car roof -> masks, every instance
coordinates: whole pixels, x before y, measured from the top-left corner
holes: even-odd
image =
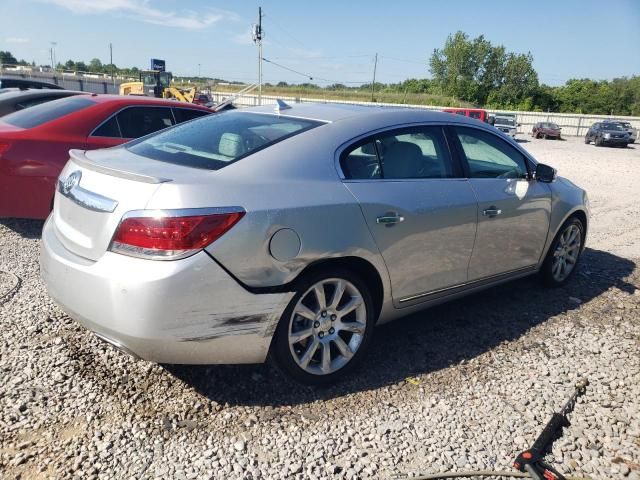
[[[476,119],[439,111],[408,107],[390,107],[386,106],[324,103],[304,103],[300,104],[293,103],[287,104],[289,108],[279,110],[280,115],[333,123],[347,119],[354,119],[358,117],[367,118],[367,120],[378,119],[382,124],[386,121],[413,122],[446,122],[465,123],[476,125],[484,123]],[[247,112],[277,114],[275,105],[244,108],[238,111]]]
[[[88,92],[74,91],[70,90],[48,89],[29,89],[23,90],[15,89],[15,90],[3,93],[0,97],[0,101],[19,99],[26,99],[34,97],[59,97],[67,95],[82,94],[88,94]]]
[[[62,89],[62,87],[56,84],[44,81],[36,80],[32,79],[18,78],[7,76],[0,76],[0,86],[3,85],[15,86],[19,88],[27,88],[50,89]]]
[[[151,104],[167,106],[186,107],[203,110],[211,110],[192,103],[182,102],[175,100],[150,97],[139,95],[125,95],[101,94],[91,93],[91,99],[97,103],[101,104],[110,103],[119,103],[124,106],[129,105],[138,105]]]

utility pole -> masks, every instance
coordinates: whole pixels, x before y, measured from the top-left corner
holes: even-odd
[[[53,49],[51,46],[49,50],[50,56],[50,64],[52,69],[54,68],[53,53]]]
[[[376,53],[375,56],[374,66],[373,75],[373,80],[371,88],[371,102],[375,101],[374,100],[374,96],[375,82],[377,65],[378,53]]]
[[[261,7],[259,7],[258,16],[258,23],[253,26],[253,41],[257,44],[258,48],[258,87],[259,85],[258,94],[258,104],[262,106],[262,57],[263,59],[262,50],[262,40],[263,36],[262,23],[262,12]]]
[[[112,43],[109,44],[110,54],[110,65],[112,82],[115,89],[115,80],[114,71],[113,58]]]
[[[201,65],[202,64],[198,63],[198,79],[200,78],[201,74]]]
[[[57,64],[56,59],[56,55],[55,48],[57,44],[57,42],[51,41],[50,43],[52,47],[51,46],[51,50],[52,54],[51,53],[52,61],[52,67],[54,71],[55,72]]]

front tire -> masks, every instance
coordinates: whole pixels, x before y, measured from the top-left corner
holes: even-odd
[[[558,287],[566,284],[575,272],[577,266],[582,252],[584,239],[584,226],[578,218],[572,217],[565,222],[554,239],[541,268],[540,273],[542,279],[545,284],[551,287]]]
[[[275,333],[271,349],[271,357],[283,372],[298,382],[310,385],[321,385],[335,382],[349,373],[362,360],[370,343],[375,322],[374,304],[368,286],[358,275],[341,268],[332,268],[314,272],[302,278],[296,288],[296,293],[283,313]]]

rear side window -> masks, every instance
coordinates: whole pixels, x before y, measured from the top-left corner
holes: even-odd
[[[3,121],[17,127],[24,128],[33,128],[94,105],[97,103],[83,96],[74,96],[40,104],[8,115],[2,118]]]
[[[374,141],[371,140],[362,145],[357,145],[344,152],[341,162],[341,166],[346,179],[376,179],[381,178],[381,174],[379,162]]]
[[[125,147],[132,152],[153,159],[186,166],[213,170],[217,170],[229,164],[276,143],[322,124],[321,122],[282,116],[233,111],[228,111],[214,115],[210,115],[198,121],[186,123],[138,142],[134,142]]]
[[[341,156],[341,166],[346,179],[374,179],[381,178],[394,180],[401,179],[421,179],[450,178],[455,176],[447,145],[440,127],[424,126],[398,130],[389,133],[377,135],[364,144],[360,143],[345,151]]]
[[[173,110],[176,122],[176,123],[180,123],[207,115],[212,112],[201,111],[203,110],[180,108],[174,108]]]
[[[118,138],[122,136],[120,132],[119,126],[117,121],[116,116],[112,116],[111,118],[96,129],[90,136],[103,137],[116,137]]]
[[[117,114],[117,119],[123,138],[138,138],[158,131],[174,125],[173,116],[170,108],[166,107],[129,107]]]

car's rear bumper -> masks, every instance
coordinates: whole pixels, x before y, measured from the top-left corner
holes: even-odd
[[[96,262],[78,256],[66,249],[58,239],[50,218],[43,228],[40,262],[42,277],[52,298],[73,318],[102,338],[122,349],[143,359],[161,363],[205,364],[214,363],[259,363],[265,360],[271,340],[279,319],[293,293],[253,294],[244,289],[204,252],[176,261],[157,261],[140,259],[107,252]]]

